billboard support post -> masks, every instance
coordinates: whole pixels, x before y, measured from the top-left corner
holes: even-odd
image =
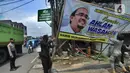
[[[99,57],[103,52],[110,44],[107,44],[104,48],[103,50],[102,47],[103,42],[101,45],[101,49],[99,54],[97,58],[96,59],[100,58]]]
[[[47,23],[51,28],[51,26],[46,20],[45,23]]]

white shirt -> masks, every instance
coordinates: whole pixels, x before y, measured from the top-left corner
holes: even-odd
[[[111,38],[110,40],[113,44],[113,55],[116,56],[122,55],[121,54],[121,48],[124,41],[121,41],[114,39]]]
[[[8,47],[11,51],[15,51],[15,45],[13,43],[9,43],[8,46]]]
[[[12,56],[12,54],[13,56],[12,51],[16,51],[15,46],[14,44],[10,42],[7,46],[8,47],[9,55]]]
[[[67,26],[65,26],[61,27],[60,31],[72,33],[75,33],[72,29],[69,23]]]
[[[75,33],[72,29],[69,23],[67,26],[65,26],[61,27],[60,31],[72,33],[79,34],[83,33],[81,32]]]

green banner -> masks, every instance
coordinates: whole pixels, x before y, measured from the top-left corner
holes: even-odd
[[[50,8],[46,9],[38,10],[38,22],[45,21],[51,21],[51,9]]]

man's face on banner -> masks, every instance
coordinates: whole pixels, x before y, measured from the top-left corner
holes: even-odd
[[[79,8],[79,10],[78,8],[75,14],[75,15],[70,17],[72,27],[73,26],[75,26],[75,28],[82,29],[86,26],[87,21],[88,17],[88,10],[85,8]]]

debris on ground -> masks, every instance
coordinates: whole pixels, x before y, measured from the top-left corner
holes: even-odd
[[[67,72],[67,70],[77,69],[82,68],[86,66],[96,65],[103,64],[109,64],[109,61],[103,60],[99,60],[93,59],[91,56],[90,58],[83,56],[79,55],[81,56],[64,56],[58,57],[60,56],[55,56],[52,61],[53,61],[53,64],[52,71],[55,73],[110,73],[110,68],[109,70],[107,69],[102,68],[104,69],[101,68],[97,69],[85,69],[85,68],[81,70],[75,71],[69,71]],[[38,58],[36,61],[35,65],[33,66],[29,73],[43,73],[43,69],[44,70],[41,64],[41,60]],[[97,57],[96,55],[95,58]],[[103,58],[102,56],[101,58]]]

